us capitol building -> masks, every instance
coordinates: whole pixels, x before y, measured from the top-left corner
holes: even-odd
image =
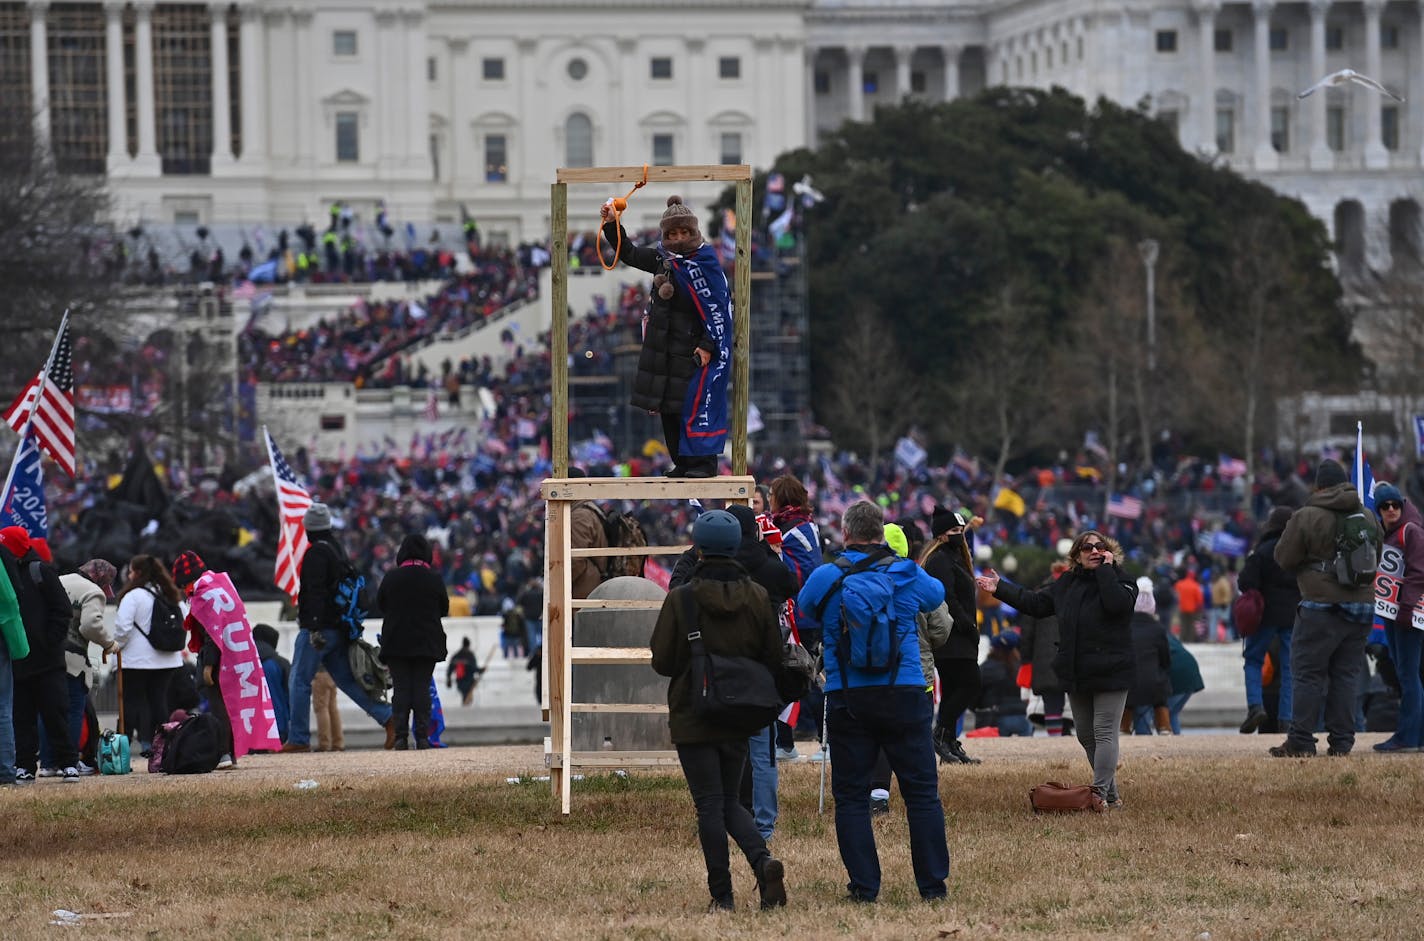
[[[1090,101],[1101,95],[1130,106],[1142,102],[1176,129],[1183,146],[1302,199],[1340,241],[1342,265],[1387,269],[1400,253],[1419,254],[1424,147],[1424,33],[1420,0],[1309,2],[1186,0],[707,0],[675,4],[659,0],[343,0],[243,0],[208,3],[30,0],[0,3],[0,120],[7,140],[33,126],[63,171],[107,177],[120,223],[285,225],[325,219],[327,205],[343,200],[369,220],[382,198],[393,221],[454,222],[465,205],[489,239],[513,242],[546,237],[554,168],[598,165],[744,163],[765,169],[776,156],[905,97],[936,101],[970,95],[991,84],[1066,88]],[[1296,93],[1344,66],[1374,77],[1408,100],[1403,105],[1351,84],[1296,101]],[[570,188],[570,218],[591,217],[610,191],[588,186]],[[659,193],[630,207],[651,221],[663,204]],[[716,191],[710,186],[684,193],[693,204]]]

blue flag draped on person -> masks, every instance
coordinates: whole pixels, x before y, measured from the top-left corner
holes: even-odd
[[[707,334],[718,345],[718,354],[704,367],[695,370],[686,392],[678,454],[694,456],[720,455],[724,448],[728,427],[728,389],[732,365],[732,305],[728,283],[712,246],[704,241],[698,249],[687,255],[667,254],[672,275],[692,299]]]
[[[32,432],[22,440],[15,459],[15,467],[10,487],[0,507],[0,526],[20,526],[33,538],[48,538],[48,523],[40,452],[35,438]]]
[[[1364,455],[1362,435],[1362,422],[1357,422],[1357,440],[1354,457],[1350,470],[1350,482],[1356,486],[1362,503],[1371,512],[1375,512],[1374,487],[1374,481],[1370,466]]]

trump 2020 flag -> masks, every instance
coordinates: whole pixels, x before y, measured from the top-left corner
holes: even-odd
[[[0,510],[0,526],[20,526],[32,537],[48,539],[48,523],[40,454],[35,437],[32,432],[24,438],[17,453],[11,483]]]
[[[1353,461],[1350,470],[1350,480],[1356,487],[1364,507],[1372,512],[1375,508],[1373,492],[1374,482],[1370,466],[1364,455],[1362,436],[1362,422],[1357,422],[1357,442]]]

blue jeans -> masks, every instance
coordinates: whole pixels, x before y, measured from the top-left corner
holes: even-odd
[[[392,717],[392,705],[377,702],[370,697],[357,681],[350,668],[347,643],[340,630],[334,629],[321,629],[326,645],[320,652],[310,645],[310,631],[303,629],[298,631],[295,642],[289,681],[290,691],[290,713],[288,742],[297,745],[310,745],[310,729],[312,682],[319,665],[323,665],[339,689],[380,725],[384,726]]]
[[[1397,731],[1393,737],[1401,744],[1408,747],[1417,747],[1422,744],[1421,735],[1424,731],[1424,686],[1420,677],[1421,655],[1424,651],[1424,633],[1411,627],[1408,623],[1402,624],[1397,621],[1386,623],[1386,635],[1391,657],[1394,661],[1401,691],[1401,702]]]
[[[758,830],[764,840],[771,840],[778,816],[778,771],[773,750],[775,746],[773,725],[752,734],[748,740],[748,751],[752,785],[753,816]]]
[[[84,723],[85,707],[87,699],[87,689],[82,678],[66,674],[66,681],[69,694],[69,706],[67,712],[68,727],[71,739],[78,751]],[[47,733],[41,723],[39,729],[39,740],[40,746],[39,755],[41,767],[54,767]]]
[[[1291,650],[1293,632],[1291,627],[1262,627],[1243,640],[1243,656],[1247,706],[1260,706],[1264,704],[1262,673],[1266,655],[1273,639],[1280,637],[1280,656],[1276,664],[1276,669],[1280,679],[1277,728],[1285,728],[1293,714],[1293,675]]]
[[[895,687],[831,692],[827,722],[838,847],[850,880],[847,890],[856,898],[870,902],[880,894],[881,872],[870,816],[870,783],[879,750],[883,750],[899,783],[908,823],[912,866],[920,895],[927,900],[945,897],[950,865],[931,729],[933,710],[931,701],[921,689]]]
[[[527,650],[530,653],[537,649],[542,642],[542,624],[541,620],[529,619],[525,619]]]
[[[997,720],[997,728],[1001,737],[1021,736],[1030,738],[1033,734],[1033,727],[1027,715],[1016,714],[999,716]]]
[[[13,724],[13,679],[10,654],[5,642],[0,639],[0,784],[14,783],[15,777],[16,748]]]
[[[1180,714],[1186,703],[1194,694],[1190,692],[1183,693],[1175,693],[1169,697],[1167,704],[1169,710],[1170,726],[1174,735],[1181,735]]]

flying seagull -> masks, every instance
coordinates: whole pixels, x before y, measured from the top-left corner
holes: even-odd
[[[1311,87],[1300,93],[1297,99],[1304,99],[1322,88],[1329,86],[1337,86],[1352,82],[1374,90],[1399,102],[1405,102],[1404,98],[1390,91],[1378,81],[1351,69],[1347,68],[1330,74]]]

